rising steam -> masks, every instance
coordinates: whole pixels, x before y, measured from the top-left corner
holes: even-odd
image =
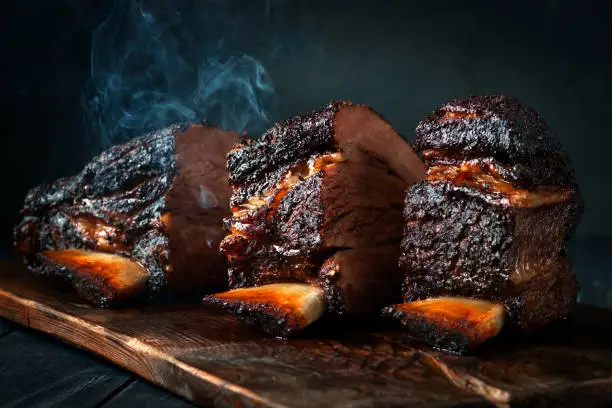
[[[150,131],[181,121],[193,122],[205,119],[216,125],[242,133],[257,134],[267,127],[271,120],[268,111],[275,102],[272,81],[262,63],[231,42],[231,35],[250,36],[246,30],[241,32],[227,7],[221,2],[195,2],[188,11],[177,6],[168,9],[174,2],[163,2],[164,10],[152,2],[145,3],[135,0],[115,0],[112,14],[93,33],[90,81],[87,85],[82,100],[90,133],[99,147],[104,148]],[[270,3],[262,7],[262,13],[269,14]]]

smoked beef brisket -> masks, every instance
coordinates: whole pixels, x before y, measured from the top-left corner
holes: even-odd
[[[319,110],[278,123],[259,139],[245,142],[228,155],[229,180],[234,190],[231,200],[232,216],[227,221],[228,234],[221,244],[221,250],[228,258],[230,288],[235,289],[285,282],[307,283],[324,291],[327,311],[337,315],[366,315],[377,313],[383,305],[400,299],[401,274],[397,266],[402,229],[402,210],[406,187],[424,178],[424,166],[408,144],[382,117],[367,107],[346,102],[334,102]],[[227,307],[234,311],[241,308],[232,300],[236,297],[212,295],[208,303],[233,303]]]
[[[532,330],[569,313],[576,300],[577,286],[566,257],[565,242],[578,223],[582,208],[579,190],[569,159],[547,125],[533,109],[523,106],[513,98],[502,96],[470,98],[445,104],[418,125],[415,147],[424,157],[427,170],[427,180],[416,183],[407,191],[404,213],[404,233],[401,249],[400,265],[405,271],[403,294],[405,302],[444,296],[459,296],[497,301],[505,304],[510,321],[523,330]]]
[[[237,133],[203,125],[174,125],[109,149],[96,157],[78,175],[35,187],[28,192],[22,214],[22,221],[15,227],[15,245],[24,255],[29,269],[38,274],[54,274],[65,278],[88,300],[101,306],[108,306],[114,301],[132,297],[142,292],[154,297],[172,292],[184,292],[196,289],[226,287],[227,282],[225,258],[218,253],[218,246],[223,236],[222,219],[227,215],[231,190],[227,182],[226,155],[239,139]]]

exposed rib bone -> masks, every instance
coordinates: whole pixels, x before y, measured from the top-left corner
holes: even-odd
[[[506,313],[504,306],[500,303],[457,297],[441,297],[390,306],[383,310],[384,315],[399,320],[402,325],[406,327],[410,335],[415,338],[441,349],[458,353],[463,353],[468,351],[499,334],[504,325]]]
[[[100,306],[108,306],[119,301],[130,298],[142,292],[149,277],[146,269],[136,262],[118,255],[85,250],[69,249],[70,250],[46,251],[38,254],[39,260],[50,267],[59,269],[54,273],[65,272],[65,277],[75,288],[82,297]]]
[[[204,298],[204,303],[219,306],[224,310],[236,315],[250,323],[258,325],[266,332],[276,336],[287,337],[300,331],[321,317],[325,309],[325,298],[323,289],[308,284],[292,283],[278,283],[254,287],[237,289],[222,293],[212,295]]]

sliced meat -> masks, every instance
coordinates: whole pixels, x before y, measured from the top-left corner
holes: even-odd
[[[440,296],[461,296],[502,302],[508,310],[510,322],[524,330],[533,330],[570,313],[576,299],[577,287],[569,266],[565,260],[565,242],[578,223],[582,209],[581,198],[570,162],[551,132],[535,112],[507,96],[471,98],[446,104],[419,125],[416,145],[423,149],[427,167],[427,180],[416,183],[407,191],[404,214],[405,229],[401,247],[400,265],[405,271],[403,291],[405,303]]]
[[[379,115],[367,107],[344,102],[334,102],[320,110],[278,123],[259,140],[247,142],[233,150],[228,157],[228,166],[234,191],[232,198],[232,216],[227,221],[228,234],[221,244],[221,251],[228,256],[230,288],[238,288],[282,282],[301,282],[324,288],[330,313],[359,315],[377,313],[379,309],[400,296],[400,275],[396,264],[402,232],[402,203],[406,188],[416,181],[424,179],[424,166],[407,142]]]
[[[78,249],[115,254],[138,263],[147,271],[148,277],[144,288],[149,297],[162,297],[171,293],[225,287],[227,283],[225,258],[218,253],[218,245],[223,236],[223,218],[229,214],[228,208],[231,189],[227,182],[226,155],[240,139],[236,133],[205,125],[174,125],[109,149],[92,159],[78,175],[35,187],[26,196],[21,222],[15,227],[15,244],[17,249],[24,254],[26,263],[33,272],[41,274],[66,273],[57,265],[68,258],[51,255],[54,250]],[[103,305],[111,305],[115,298],[112,294],[99,293],[100,301],[95,301],[95,293],[89,293],[88,299]],[[45,264],[54,258],[53,269]],[[94,278],[95,273],[91,272],[86,279]],[[44,250],[47,256],[36,256]]]
[[[399,288],[402,282],[402,277],[397,265],[398,245],[344,250],[335,253],[326,259],[319,271],[319,283],[325,290],[329,312],[339,316],[357,316],[364,317],[378,311],[390,302],[395,303],[401,300]]]

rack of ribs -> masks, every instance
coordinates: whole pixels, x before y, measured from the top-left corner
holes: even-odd
[[[82,297],[99,306],[109,306],[117,302],[141,296],[149,300],[166,298],[174,293],[197,291],[224,290],[227,286],[225,258],[218,253],[218,245],[223,236],[223,218],[227,216],[231,189],[227,182],[226,155],[240,138],[236,133],[219,129],[204,123],[199,125],[174,125],[111,148],[96,157],[77,175],[34,187],[27,194],[19,223],[14,229],[15,247],[23,254],[28,268],[36,274],[60,276],[70,283]]]
[[[404,270],[403,303],[386,308],[384,314],[399,320],[413,336],[438,347],[457,352],[465,352],[499,333],[505,322],[521,331],[531,331],[569,314],[576,300],[577,285],[567,260],[565,242],[577,226],[582,210],[582,201],[570,160],[549,128],[537,113],[512,98],[503,96],[486,96],[450,102],[442,106],[418,125],[415,147],[425,159],[427,179],[412,185],[405,196],[404,233],[401,246],[400,267]]]
[[[229,181],[232,186],[231,215],[226,221],[227,234],[219,248],[228,258],[230,291],[205,297],[205,303],[217,305],[277,336],[288,336],[298,332],[327,313],[333,316],[370,316],[378,314],[383,306],[401,299],[401,272],[397,265],[400,249],[403,201],[407,187],[425,177],[424,165],[408,143],[378,114],[368,107],[347,102],[333,102],[319,110],[283,121],[275,125],[259,139],[246,141],[235,147],[228,156]]]

